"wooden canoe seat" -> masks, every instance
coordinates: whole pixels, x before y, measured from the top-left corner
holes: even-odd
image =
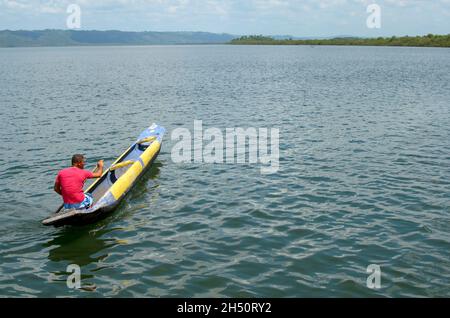
[[[120,168],[131,165],[136,161],[130,160],[127,161],[121,162],[114,165],[109,168],[110,171],[114,171]]]
[[[140,145],[140,144],[152,142],[158,138],[155,136],[149,136],[151,137],[144,138],[138,141],[137,144]]]

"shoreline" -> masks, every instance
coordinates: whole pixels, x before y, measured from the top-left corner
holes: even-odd
[[[98,48],[115,47],[117,48],[134,47],[142,48],[147,47],[174,47],[217,46],[263,46],[270,47],[281,46],[290,47],[299,46],[316,48],[314,47],[373,47],[396,48],[419,48],[450,49],[450,46],[425,46],[403,45],[384,45],[362,44],[279,44],[257,43],[208,43],[200,44],[196,43],[192,44],[141,44],[143,45],[135,44],[116,44],[113,43],[109,44],[76,45],[56,45],[46,46],[42,45],[38,46],[0,46],[0,49],[17,49],[24,48],[28,49],[45,48]]]
[[[260,36],[244,36],[240,38],[231,40],[228,44],[235,45],[285,45],[322,46],[326,45],[333,46],[358,46],[389,47],[427,47],[450,48],[450,34],[446,35],[439,35],[427,34],[429,35],[411,37],[407,36],[401,37],[396,37],[360,38],[351,37],[345,38],[337,38],[317,40],[308,40],[288,39],[278,40],[270,37]]]

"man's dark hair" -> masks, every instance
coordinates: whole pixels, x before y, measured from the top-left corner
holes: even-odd
[[[84,155],[80,154],[76,154],[72,156],[72,165],[76,165],[75,164],[83,162],[84,158]]]

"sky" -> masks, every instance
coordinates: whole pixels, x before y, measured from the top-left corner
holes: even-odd
[[[272,35],[288,35],[300,37],[323,37],[345,35],[363,36],[422,35],[430,33],[439,34],[450,34],[450,0],[37,0],[33,1],[23,0],[0,0],[0,30],[15,30],[67,29],[67,9],[70,4],[78,4],[81,10],[81,30],[163,31],[201,31],[239,35],[257,34]],[[380,28],[371,28],[367,27],[367,20],[371,13],[367,11],[368,6],[374,3],[380,6]]]

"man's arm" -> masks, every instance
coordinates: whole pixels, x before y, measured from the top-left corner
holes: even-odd
[[[93,178],[98,178],[102,176],[103,172],[103,167],[104,163],[103,160],[100,160],[97,164],[97,170],[94,174],[93,172]]]
[[[54,191],[60,195],[62,195],[60,183],[57,181],[59,180],[55,181],[54,187]]]

